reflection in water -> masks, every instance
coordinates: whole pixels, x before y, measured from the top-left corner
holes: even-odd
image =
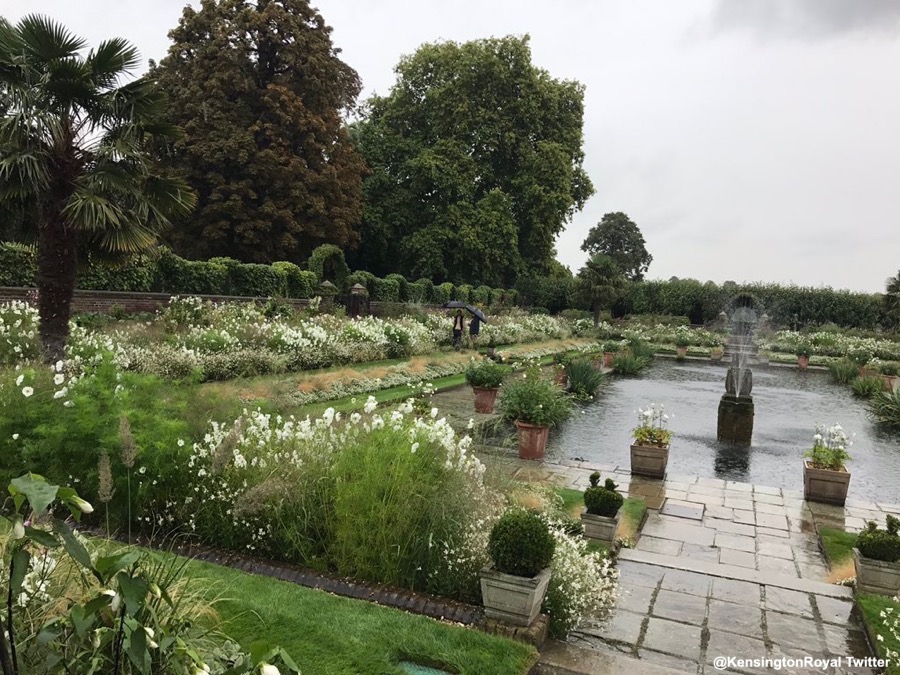
[[[868,418],[864,404],[853,398],[848,388],[832,384],[826,374],[784,368],[754,369],[755,424],[752,446],[743,448],[716,441],[717,406],[724,389],[725,367],[716,365],[658,359],[640,378],[610,378],[593,403],[551,435],[551,442],[566,458],[579,457],[599,463],[628,467],[631,430],[637,425],[636,410],[652,402],[664,404],[673,416],[669,424],[674,435],[668,466],[669,473],[715,477],[802,490],[801,454],[811,446],[814,425],[839,422],[855,436],[851,454],[851,496],[869,501],[892,499],[900,492],[900,434],[875,427]]]

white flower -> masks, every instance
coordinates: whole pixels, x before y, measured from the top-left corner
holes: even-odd
[[[58,386],[59,385],[63,383],[65,379],[65,375],[61,373],[57,373],[53,378],[54,384]]]
[[[24,380],[24,376],[25,375],[21,374],[16,378],[15,383],[17,387],[21,385]]]
[[[279,669],[273,665],[264,662],[260,664],[260,675],[280,675]]]
[[[415,453],[419,447],[420,446],[419,442],[416,442],[412,444],[411,451],[413,453]]]
[[[73,504],[81,511],[84,513],[92,513],[94,510],[93,506],[88,502],[80,497],[73,497],[72,500]]]
[[[65,407],[72,407],[74,404],[74,402],[70,400],[68,400],[63,403],[64,408]]]
[[[53,396],[53,399],[57,399],[65,397],[68,393],[68,391],[67,387],[64,387],[60,390],[55,392]]]
[[[144,475],[146,472],[146,468],[145,466],[141,466],[139,470],[139,474]]]
[[[22,392],[23,396],[27,398],[32,396],[34,392],[33,388],[29,386],[26,386],[22,388]]]
[[[20,435],[19,433],[16,433],[12,434],[12,439],[17,441]]]
[[[375,410],[377,406],[377,402],[374,396],[369,396],[365,405],[363,409],[366,414],[371,414]]]
[[[23,523],[18,517],[15,521],[13,528],[13,539],[17,539],[16,540],[24,538],[25,534],[25,529]]]
[[[179,438],[177,441],[178,448],[179,447],[184,447],[185,443],[185,441],[184,440]]]

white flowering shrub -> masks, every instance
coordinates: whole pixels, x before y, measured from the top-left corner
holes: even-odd
[[[809,347],[812,355],[835,357],[852,357],[865,363],[868,359],[875,358],[891,361],[900,360],[900,343],[890,340],[846,335],[838,332],[824,331],[804,334],[797,331],[778,331],[771,340],[760,345],[762,349],[773,352],[794,354],[801,343]]]
[[[38,313],[36,308],[25,302],[17,301],[13,301],[0,304],[0,365],[11,365],[31,359],[37,358],[40,352],[40,343],[38,333]]]
[[[617,602],[618,582],[618,570],[612,566],[610,558],[599,552],[587,552],[588,541],[584,537],[570,534],[564,522],[552,519],[548,522],[556,544],[551,565],[551,578],[542,609],[549,615],[551,635],[562,637],[586,619],[599,622],[604,621]]]
[[[884,657],[895,667],[900,666],[900,653],[892,645],[900,646],[900,595],[893,599],[895,605],[881,610],[879,616],[882,621],[881,626],[875,628],[878,646]]]

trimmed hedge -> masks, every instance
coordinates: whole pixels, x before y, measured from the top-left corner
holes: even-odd
[[[478,304],[486,307],[491,304],[491,288],[485,285],[481,285],[476,288],[473,293],[471,299],[474,304]]]
[[[303,270],[298,266],[291,262],[281,261],[272,264],[272,268],[281,272],[285,277],[286,296],[293,298],[310,298],[315,295],[317,280],[315,274],[307,270]]]
[[[400,284],[396,278],[374,278],[374,291],[371,295],[372,300],[383,302],[400,302]]]
[[[121,263],[88,263],[83,270],[79,271],[77,282],[78,288],[86,290],[114,290],[126,292],[149,292],[153,287],[157,274],[158,268],[157,261],[146,255],[136,255]]]
[[[455,290],[453,284],[448,282],[446,282],[433,287],[431,299],[434,304],[443,305],[450,301]]]
[[[310,271],[316,274],[319,284],[327,280],[331,282],[340,290],[345,290],[349,287],[348,280],[350,273],[342,250],[337,246],[330,244],[324,244],[314,250],[307,262],[307,266]]]
[[[373,274],[367,271],[360,270],[354,272],[348,276],[347,282],[349,287],[359,284],[365,287],[370,297],[374,294],[376,275]]]
[[[157,272],[152,290],[177,294],[227,294],[228,276],[228,268],[223,265],[204,261],[188,261],[176,255],[167,249],[162,249],[157,262]]]
[[[36,251],[28,246],[12,243],[2,243],[0,247],[0,285],[16,287],[31,287],[35,285],[37,266],[37,260]]]
[[[468,303],[472,302],[472,295],[474,290],[472,286],[467,284],[457,286],[456,291],[456,299]]]
[[[270,297],[285,296],[287,288],[287,279],[284,272],[269,265],[257,264],[239,264],[228,268],[229,285],[233,293],[237,295],[260,297]]]
[[[408,285],[409,283],[403,275],[395,273],[386,275],[385,280],[393,280],[397,282],[398,286],[398,298],[400,302],[408,302]]]

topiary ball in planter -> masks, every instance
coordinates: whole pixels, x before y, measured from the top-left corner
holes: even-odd
[[[864,557],[885,562],[900,562],[900,524],[900,520],[888,514],[887,519],[887,530],[878,529],[875,522],[869,522],[866,529],[857,536],[857,548]]]
[[[523,577],[533,577],[549,566],[555,549],[555,541],[545,521],[536,514],[525,510],[512,510],[504,514],[497,522],[490,533],[488,549],[496,570],[503,573]]]
[[[584,491],[584,502],[589,514],[607,517],[614,517],[624,502],[623,496],[617,492],[617,486],[612,479],[607,478],[603,486],[599,485],[600,474],[596,472],[590,475],[591,486]]]

